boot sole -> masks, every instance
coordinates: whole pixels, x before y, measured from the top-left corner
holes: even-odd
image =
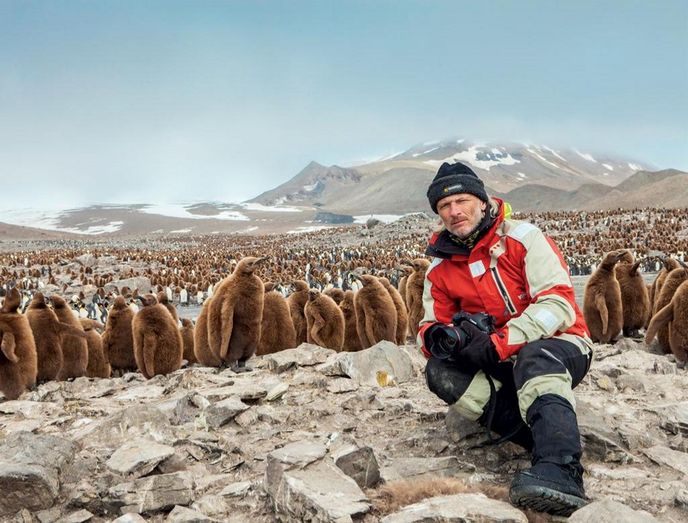
[[[516,487],[511,489],[509,495],[511,503],[517,506],[531,509],[535,511],[548,513],[553,515],[568,516],[580,508],[588,504],[588,501],[582,498],[557,491],[546,487],[531,485]]]

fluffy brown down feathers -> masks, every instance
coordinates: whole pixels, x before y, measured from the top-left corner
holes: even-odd
[[[262,280],[254,273],[258,265],[267,258],[245,257],[239,261],[233,273],[222,281],[212,296],[208,312],[208,338],[209,346],[214,355],[235,370],[241,369],[246,360],[255,354],[260,337],[261,320],[264,301],[264,286]]]
[[[132,326],[134,341],[134,353],[137,366],[144,376],[149,379],[158,374],[167,374],[181,368],[183,350],[181,334],[168,310],[162,305],[157,303],[156,297],[151,294],[140,297],[142,306],[134,318]]]
[[[261,324],[261,336],[256,354],[257,356],[274,353],[282,350],[296,347],[296,334],[287,302],[285,298],[279,293],[266,284],[262,319]]]
[[[81,333],[77,335],[72,333],[65,333],[62,338],[62,345],[63,363],[57,379],[60,380],[65,380],[69,378],[74,378],[86,375],[88,363],[88,347],[85,334],[79,321],[74,314],[65,300],[61,296],[53,295],[51,298],[53,309],[60,322],[71,326]]]
[[[608,343],[616,339],[623,326],[623,319],[622,302],[620,286],[614,274],[614,269],[617,262],[627,256],[627,250],[617,250],[609,253],[605,256],[596,271],[591,275],[586,284],[584,294],[583,314],[589,329],[592,341],[603,343]]]
[[[104,353],[108,355],[109,363],[113,369],[119,369],[129,371],[137,368],[134,352],[132,325],[134,314],[130,307],[126,304],[125,300],[122,296],[118,296],[113,303],[106,321],[105,330],[102,336]]]
[[[35,385],[37,374],[37,353],[32,331],[26,317],[17,310],[20,304],[20,296],[15,287],[9,291],[0,310],[0,390],[8,400],[15,400],[24,392]]]
[[[344,317],[342,312],[333,299],[326,295],[321,293],[316,289],[309,290],[309,297],[304,309],[307,326],[307,342],[337,351],[341,351],[344,339]]]
[[[356,312],[358,334],[363,348],[368,348],[383,340],[396,342],[397,314],[394,302],[382,283],[374,275],[363,275],[355,277],[364,285],[354,296],[354,304]]]
[[[654,315],[647,330],[645,341],[649,344],[656,335],[659,329],[666,327],[668,330],[668,338],[669,348],[678,361],[684,362],[688,361],[688,281],[684,281],[677,289],[669,303]]]
[[[309,288],[307,283],[302,280],[298,280],[292,283],[294,291],[288,296],[287,301],[295,330],[296,336],[296,341],[297,345],[306,342],[307,338],[307,328],[304,310],[308,297]]]
[[[423,317],[424,312],[422,299],[425,280],[425,274],[430,264],[428,260],[423,258],[419,258],[404,263],[411,266],[412,270],[407,279],[405,287],[406,293],[406,301],[408,309],[409,323],[409,328],[411,335],[415,338],[418,332],[420,322]]]

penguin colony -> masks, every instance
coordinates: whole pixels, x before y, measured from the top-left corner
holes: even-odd
[[[583,313],[593,341],[600,343],[615,343],[620,336],[641,338],[640,330],[645,328],[644,340],[649,345],[656,338],[661,349],[667,354],[673,354],[678,361],[684,363],[688,361],[688,265],[674,258],[666,257],[661,261],[663,266],[651,285],[646,285],[639,271],[640,264],[627,249],[619,249],[606,254],[596,270],[587,281],[584,294]]]
[[[95,249],[88,253],[63,248],[24,254],[0,254],[0,299],[4,298],[3,314],[24,319],[16,325],[0,317],[0,389],[5,397],[14,396],[40,382],[82,375],[96,377],[137,371],[148,377],[188,365],[227,366],[240,373],[250,357],[287,349],[308,341],[343,351],[358,351],[385,339],[397,344],[412,343],[422,311],[422,296],[428,260],[421,255],[428,231],[410,239],[398,237],[367,250],[323,247],[332,244],[332,232],[303,234],[307,247],[286,249],[280,238],[232,238],[233,248],[226,250],[227,237],[203,237],[203,252],[194,249]],[[662,350],[686,361],[686,302],[688,273],[675,257],[664,257],[662,270],[651,286],[644,286],[640,272],[659,269],[646,250],[634,249],[636,256],[618,247],[610,250],[587,286],[584,307],[594,341],[612,343],[620,336],[646,336],[648,342],[657,338]],[[176,303],[203,304],[196,323],[178,317]],[[37,367],[33,382],[28,338],[17,325],[30,326]],[[688,251],[688,244],[665,233],[678,256]],[[10,378],[6,366],[16,359],[27,363]],[[106,269],[97,268],[99,258],[112,257]],[[610,218],[588,213],[588,223]],[[65,265],[59,260],[91,257]],[[681,224],[681,215],[669,215],[671,220]],[[136,285],[135,278],[145,278],[146,284]],[[117,280],[133,279],[120,287]],[[574,227],[564,222],[565,231]],[[121,263],[123,270],[111,269]],[[199,241],[193,237],[179,241]]]
[[[105,324],[87,317],[57,293],[48,298],[40,291],[35,292],[25,314],[20,313],[21,295],[15,287],[6,294],[0,317],[2,390],[7,398],[14,398],[38,382],[72,379],[81,376],[96,378],[137,370],[147,378],[179,369],[183,363],[218,367],[227,366],[239,373],[248,370],[245,362],[253,356],[268,354],[299,346],[295,321],[303,331],[303,341],[339,351],[359,351],[383,340],[399,344],[406,343],[410,333],[407,307],[399,291],[386,277],[362,273],[347,273],[341,282],[343,288],[330,286],[323,290],[309,287],[305,280],[297,279],[285,284],[264,283],[255,272],[269,258],[247,256],[233,266],[233,271],[217,283],[211,297],[204,302],[196,323],[180,318],[166,291],[140,295],[137,289],[122,288],[108,309]],[[291,289],[289,296],[285,298],[285,289]],[[71,300],[76,305],[84,300]]]

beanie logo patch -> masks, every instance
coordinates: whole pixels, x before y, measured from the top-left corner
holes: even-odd
[[[463,186],[460,184],[456,184],[451,186],[446,187],[443,189],[443,193],[447,193],[454,190],[459,191],[463,189]]]

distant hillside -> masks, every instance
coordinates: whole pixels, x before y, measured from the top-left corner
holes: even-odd
[[[615,208],[657,207],[672,208],[688,207],[688,173],[671,169],[655,172],[640,171],[615,187],[598,184],[586,184],[574,190],[569,191],[534,185],[528,185],[503,195],[515,209],[526,211],[585,210],[599,210]]]
[[[249,201],[267,205],[287,204],[318,207],[331,212],[356,215],[367,212],[398,213],[428,210],[425,193],[439,166],[444,162],[462,161],[472,167],[494,194],[506,194],[517,189],[519,200],[528,201],[529,186],[537,186],[534,202],[540,198],[539,194],[554,194],[558,191],[572,191],[589,184],[596,186],[614,187],[645,167],[636,161],[603,155],[595,157],[588,153],[572,150],[557,150],[544,146],[517,144],[480,144],[459,140],[420,145],[388,158],[350,168],[335,166],[326,167],[313,161],[295,176],[283,184]]]

